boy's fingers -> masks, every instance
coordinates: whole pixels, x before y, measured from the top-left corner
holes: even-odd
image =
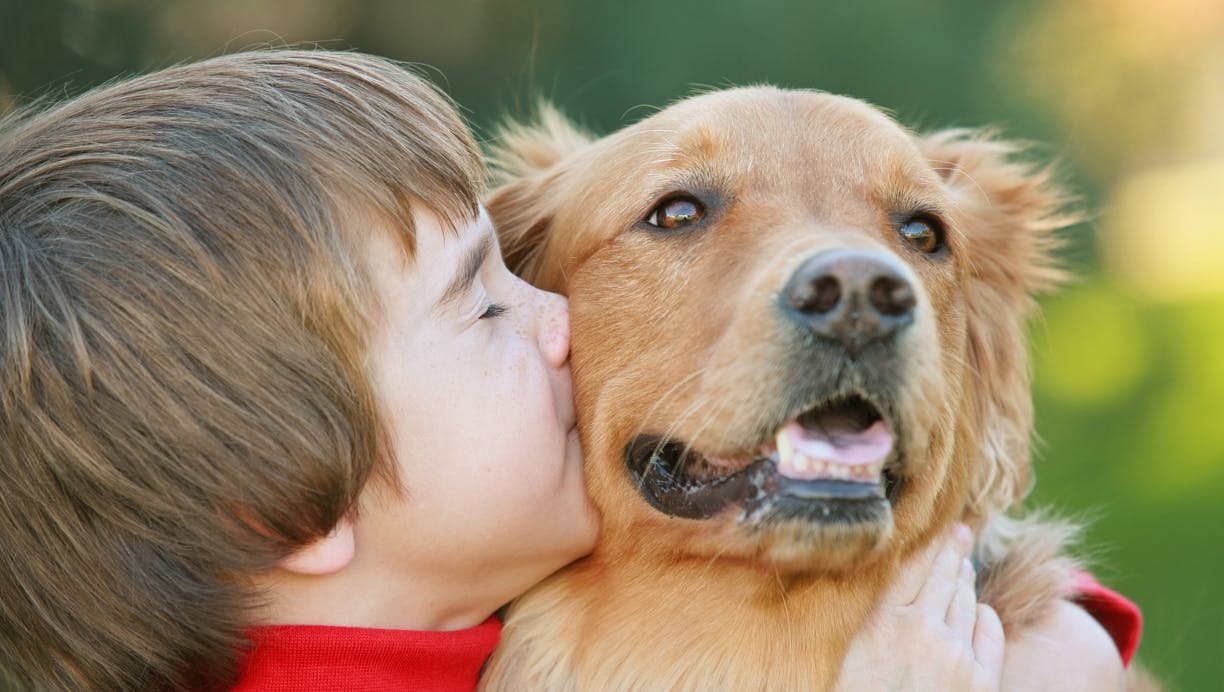
[[[947,611],[952,601],[960,580],[961,563],[968,551],[968,542],[958,535],[952,540],[946,541],[939,552],[927,578],[913,603],[934,609],[935,614],[946,619]]]
[[[948,606],[945,621],[954,634],[967,646],[971,645],[975,634],[975,624],[978,606],[974,581],[975,575],[973,568],[967,558],[961,558],[955,591]]]
[[[972,644],[975,658],[984,675],[988,680],[997,682],[1001,679],[1004,659],[1005,638],[1003,628],[997,612],[990,606],[985,604],[976,604],[976,623],[973,634]]]
[[[971,540],[964,537],[968,532],[968,528],[958,525],[951,536],[934,541],[902,565],[901,570],[884,596],[883,603],[888,605],[905,606],[913,604],[919,597],[932,574],[934,566],[946,547],[961,541],[967,543]]]

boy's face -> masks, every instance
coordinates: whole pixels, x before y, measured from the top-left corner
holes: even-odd
[[[593,548],[598,520],[585,492],[569,370],[569,319],[565,298],[538,290],[519,279],[506,269],[490,222],[483,210],[479,218],[456,234],[443,234],[438,218],[424,210],[415,215],[417,245],[415,261],[407,261],[390,233],[374,232],[370,249],[373,281],[381,306],[371,334],[369,367],[404,491],[397,494],[379,488],[378,481],[363,495],[355,528],[358,560],[379,559],[394,573],[425,581],[439,579],[461,589],[473,603],[487,598],[492,609]]]

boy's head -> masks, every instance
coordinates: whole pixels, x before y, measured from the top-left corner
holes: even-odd
[[[237,54],[168,70],[99,89],[51,110],[10,118],[0,133],[0,569],[0,667],[20,683],[72,689],[207,686],[227,681],[254,596],[246,575],[258,574],[330,532],[351,509],[372,473],[395,479],[376,409],[379,396],[366,371],[371,329],[379,301],[369,268],[366,218],[387,231],[390,251],[413,255],[415,218],[427,211],[446,230],[476,223],[483,170],[472,135],[446,99],[420,79],[383,60],[356,54],[279,51]]]
[[[489,217],[484,215],[449,232],[429,209],[416,210],[416,246],[413,261],[406,264],[390,232],[371,233],[367,261],[379,311],[369,331],[366,362],[384,432],[401,484],[372,483],[359,499],[356,513],[342,520],[330,534],[296,553],[259,580],[269,598],[258,615],[263,623],[306,623],[404,629],[451,630],[478,624],[501,606],[565,564],[590,551],[595,537],[595,515],[584,488],[569,369],[569,318],[565,299],[530,286],[506,269]],[[372,219],[363,225],[376,229],[381,223]]]

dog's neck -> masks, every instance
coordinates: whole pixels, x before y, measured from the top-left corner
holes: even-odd
[[[663,689],[700,689],[699,681],[688,678],[699,670],[703,681],[723,680],[727,689],[825,689],[834,683],[851,636],[866,618],[886,580],[878,574],[857,578],[810,574],[786,574],[762,568],[748,561],[725,561],[712,570],[710,559],[678,558],[661,569],[657,558],[635,557],[634,552],[601,550],[565,569],[513,605],[502,644],[513,651],[525,642],[552,659],[535,669],[554,671],[557,681],[580,679],[606,681],[605,689],[635,688],[645,683],[635,678],[643,671],[675,671],[676,680],[650,679],[649,687]],[[731,680],[747,668],[725,664],[746,657],[788,663],[755,669],[755,675],[769,675],[771,680]],[[502,666],[513,667],[513,661],[494,661],[490,682],[495,684]],[[553,689],[544,680],[531,680],[543,689]],[[682,668],[669,663],[682,660],[689,662]]]

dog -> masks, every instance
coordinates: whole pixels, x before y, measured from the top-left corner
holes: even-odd
[[[487,200],[509,266],[526,279],[571,299],[572,365],[589,491],[603,518],[595,553],[561,571],[511,605],[501,645],[485,672],[485,688],[513,690],[820,690],[834,684],[846,649],[903,560],[962,520],[976,530],[980,596],[995,607],[1009,633],[1037,621],[1069,592],[1075,563],[1062,549],[1072,529],[1062,522],[1015,514],[1029,486],[1032,413],[1025,329],[1038,295],[1063,280],[1054,258],[1059,231],[1077,220],[1048,170],[1022,161],[1019,147],[986,133],[959,129],[917,136],[865,102],[821,92],[752,87],[698,94],[600,140],[585,134],[547,106],[536,124],[507,127],[489,154],[502,182]]]

